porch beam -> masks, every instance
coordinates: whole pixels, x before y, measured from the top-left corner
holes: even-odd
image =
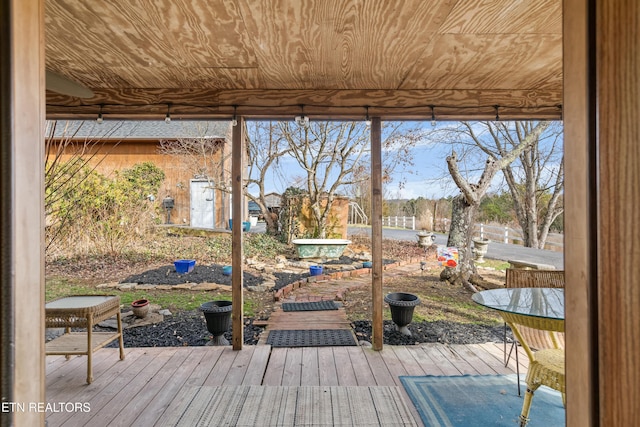
[[[386,119],[431,120],[433,105],[436,120],[494,120],[496,115],[495,106],[499,105],[499,117],[504,120],[527,119],[560,119],[562,115],[562,95],[560,91],[540,90],[476,90],[472,89],[426,90],[235,90],[192,89],[94,89],[95,96],[87,100],[53,93],[47,93],[47,119],[95,119],[102,105],[104,119],[163,119],[170,102],[172,117],[185,119],[210,118],[220,118],[229,119],[234,113],[234,106],[238,106],[235,112],[249,118],[274,119],[299,115],[303,104],[305,114],[314,119],[363,119],[365,115],[365,106],[369,106],[369,115]]]
[[[232,226],[232,327],[233,331],[232,338],[232,345],[234,350],[241,350],[243,346],[243,236],[242,230],[243,214],[243,202],[242,190],[243,183],[244,151],[243,142],[245,138],[244,132],[245,126],[245,119],[240,115],[237,119],[237,125],[232,128]]]
[[[371,125],[371,193],[372,200],[371,204],[372,250],[372,329],[373,337],[372,341],[373,349],[378,351],[383,349],[383,304],[382,287],[383,281],[382,250],[382,179],[381,128],[381,121],[380,117],[373,117]]]

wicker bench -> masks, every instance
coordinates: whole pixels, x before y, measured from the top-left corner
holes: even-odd
[[[50,328],[65,328],[65,333],[46,344],[46,355],[64,355],[68,360],[73,355],[87,355],[87,380],[89,384],[93,381],[92,366],[92,353],[117,339],[119,340],[120,360],[125,358],[123,342],[120,308],[120,296],[100,295],[84,295],[64,297],[50,302],[45,305],[45,327]],[[113,316],[117,316],[117,332],[94,332],[93,328],[96,324]],[[86,328],[85,332],[72,332],[70,328]]]

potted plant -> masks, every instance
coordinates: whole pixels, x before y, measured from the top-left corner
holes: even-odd
[[[133,301],[131,304],[132,310],[134,315],[139,318],[143,318],[146,317],[149,311],[149,300],[147,299],[138,299],[140,300]]]
[[[232,301],[218,300],[204,303],[200,306],[200,310],[204,313],[207,329],[213,336],[211,341],[211,345],[229,345],[229,341],[224,337],[224,333],[231,327],[231,323]]]
[[[413,294],[399,292],[389,294],[384,297],[384,301],[389,305],[393,322],[396,326],[396,330],[405,335],[410,336],[412,335],[407,326],[411,323],[415,306],[421,303],[418,296]]]
[[[486,255],[488,247],[489,239],[483,238],[472,238],[474,246],[472,250],[475,256],[475,263],[484,263],[484,255]]]
[[[431,246],[434,242],[436,238],[436,236],[432,233],[425,230],[422,230],[416,234],[418,241],[419,246],[425,247]]]

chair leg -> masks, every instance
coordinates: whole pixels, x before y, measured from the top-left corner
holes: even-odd
[[[521,395],[520,376],[519,367],[518,346],[514,341],[515,349],[516,371],[517,379],[518,396],[522,396]]]
[[[540,386],[538,385],[533,385],[527,387],[524,398],[523,405],[520,417],[520,427],[525,427],[529,420],[529,416],[530,408],[535,390]]]

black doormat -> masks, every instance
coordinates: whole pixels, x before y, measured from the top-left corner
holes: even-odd
[[[266,343],[274,347],[308,347],[331,346],[356,346],[357,344],[351,330],[341,329],[324,329],[320,330],[276,330],[270,331]]]
[[[283,303],[282,306],[283,311],[287,312],[296,311],[313,311],[334,310],[338,310],[338,305],[333,301],[320,301],[318,302],[305,302],[287,303]]]

